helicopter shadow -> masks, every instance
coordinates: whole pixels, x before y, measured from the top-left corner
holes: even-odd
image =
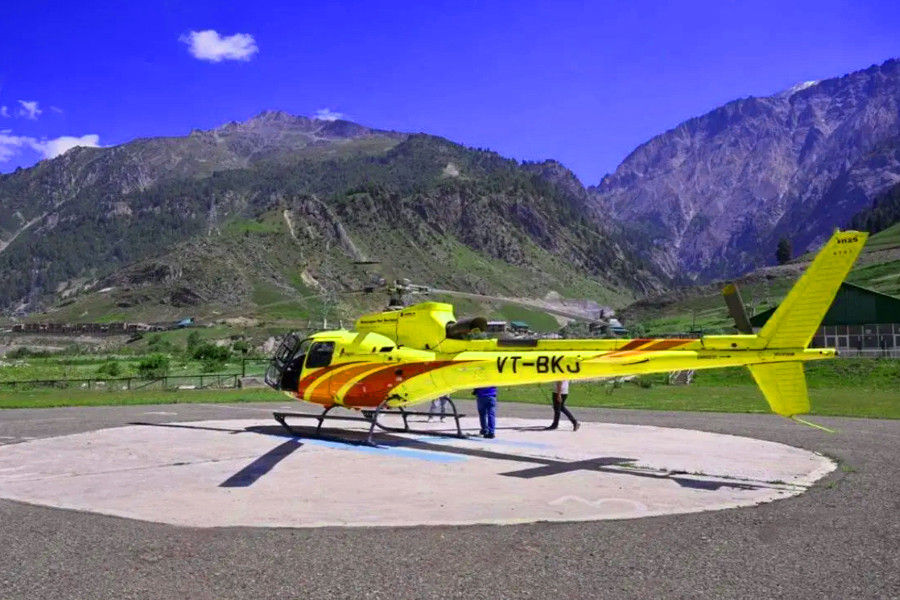
[[[249,487],[262,477],[271,471],[276,465],[304,445],[299,439],[292,438],[265,453],[231,476],[221,483],[218,487],[230,488]],[[215,427],[185,424],[138,422],[131,422],[130,425],[218,432],[232,434],[251,433],[246,429],[237,429],[221,427]]]
[[[426,440],[390,433],[379,433],[378,445],[373,447],[368,441],[368,432],[323,427],[317,435],[315,426],[292,426],[295,434],[288,433],[279,425],[255,425],[240,429],[167,423],[133,422],[131,425],[212,431],[230,434],[248,433],[286,439],[283,443],[268,451],[222,482],[219,487],[233,488],[248,487],[270,472],[278,464],[304,445],[303,440],[318,441],[377,453],[381,450],[402,449],[462,457],[504,461],[532,466],[500,473],[501,476],[532,479],[580,471],[606,472],[612,474],[672,481],[682,487],[710,491],[726,488],[746,490],[781,487],[759,482],[738,481],[731,478],[696,474],[690,475],[683,471],[654,470],[633,466],[639,459],[630,457],[604,456],[582,460],[568,461],[539,456],[532,456],[491,449],[442,443],[438,437]],[[447,441],[460,441],[447,435]],[[479,438],[468,438],[478,443]]]
[[[654,479],[668,479],[682,487],[710,491],[726,488],[748,491],[772,487],[764,483],[734,480],[726,477],[694,475],[681,471],[652,470],[632,466],[640,459],[627,457],[605,456],[575,461],[568,461],[536,456],[518,454],[490,449],[475,448],[444,443],[437,437],[433,440],[425,440],[388,433],[380,433],[378,446],[392,448],[404,448],[477,458],[538,465],[499,474],[503,476],[530,479],[579,471],[592,471]],[[368,446],[367,435],[361,432],[321,429],[326,435],[315,436],[315,426],[294,426],[301,439],[305,434],[315,439],[321,439],[350,446]],[[288,435],[279,425],[249,426],[246,431],[283,437]],[[527,431],[544,430],[544,428],[521,428],[511,427],[506,429]],[[458,439],[447,436],[447,441],[457,441]],[[340,432],[340,437],[331,433]],[[470,441],[480,441],[477,437]]]

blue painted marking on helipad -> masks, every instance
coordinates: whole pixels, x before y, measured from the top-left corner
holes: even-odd
[[[438,441],[442,444],[450,442],[454,443],[467,441],[479,443],[486,443],[494,445],[540,449],[544,449],[553,448],[553,445],[544,443],[507,440],[497,438],[491,439],[475,436],[467,438],[445,437],[438,438],[434,436],[418,436],[408,438],[415,441],[430,442]]]
[[[443,453],[437,448],[433,451],[427,451],[395,446],[380,445],[376,447],[360,444],[352,444],[336,441],[302,437],[295,437],[299,441],[306,444],[341,450],[355,451],[367,454],[382,456],[390,456],[423,460],[430,462],[445,463],[450,463],[464,461],[469,458],[461,455]]]

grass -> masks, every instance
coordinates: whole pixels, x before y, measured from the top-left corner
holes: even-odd
[[[253,287],[251,298],[255,304],[263,306],[285,301],[290,299],[287,293],[283,290],[271,284],[262,282],[256,282]]]
[[[572,383],[568,405],[575,407],[593,407],[674,411],[741,413],[770,413],[768,406],[755,385],[704,385],[678,386],[656,385],[646,388],[631,384],[610,391],[609,386],[597,383]],[[285,396],[268,389],[110,392],[102,391],[37,389],[0,394],[0,409],[125,405],[205,403],[284,402]],[[880,389],[829,388],[811,388],[812,415],[900,419],[900,399],[896,391]],[[499,398],[503,402],[517,402],[549,405],[551,386],[523,386],[501,390]]]
[[[124,313],[109,312],[100,317],[94,322],[100,323],[126,322],[128,318],[128,315]]]
[[[465,273],[474,278],[490,282],[498,295],[533,297],[535,290],[555,290],[565,297],[594,299],[600,303],[621,306],[632,300],[631,294],[605,286],[576,272],[561,258],[546,254],[529,240],[521,240],[524,249],[533,263],[537,268],[533,270],[481,255],[455,240],[447,239],[445,243],[448,255],[445,263],[443,258],[436,263],[446,270],[445,264],[449,264],[452,272]],[[424,275],[426,282],[436,280],[437,273]],[[467,290],[465,285],[451,285],[457,289]]]
[[[261,218],[260,220],[240,219],[233,220],[227,223],[224,228],[226,232],[233,234],[258,233],[279,233],[281,226],[277,222],[271,219],[267,219]]]
[[[118,378],[136,377],[138,364],[147,354],[113,354],[59,355],[18,359],[4,359],[0,371],[0,383],[8,381],[50,380],[105,378],[97,371],[105,364],[113,361],[118,363],[119,371]],[[183,343],[171,350],[165,349],[161,351],[170,358],[169,376],[196,375],[202,373],[203,363],[188,357],[180,350]],[[242,369],[241,356],[234,355],[215,371],[219,373],[240,373]],[[264,362],[253,361],[246,364],[247,376],[261,374],[265,366]],[[183,332],[173,332],[167,338],[177,340]],[[210,338],[213,336],[201,336],[201,340]]]
[[[840,359],[809,362],[804,365],[809,389],[835,389],[840,388],[852,390],[869,389],[892,391],[900,403],[900,363],[900,359],[841,358]],[[694,385],[707,386],[755,385],[747,369],[740,367],[697,371],[694,381]],[[657,381],[661,381],[663,376],[657,376]]]
[[[560,327],[556,319],[549,314],[540,310],[509,304],[504,304],[498,312],[508,321],[522,321],[528,324],[533,331],[546,332],[557,331]]]
[[[771,413],[756,385],[703,385],[679,386],[655,385],[649,388],[643,388],[633,384],[627,384],[610,392],[609,386],[595,383],[572,383],[568,404],[572,406],[675,411],[741,413]],[[900,398],[896,391],[879,389],[825,388],[811,388],[810,393],[812,415],[899,419],[900,415]],[[550,405],[550,386],[524,386],[502,390],[500,400]]]
[[[640,377],[641,385],[627,383],[618,388],[611,388],[608,384],[589,382],[572,384],[569,402],[574,406],[655,410],[743,413],[770,413],[768,406],[746,368],[740,367],[698,371],[691,386],[671,386],[665,384],[666,374]],[[818,415],[900,419],[900,361],[889,359],[870,359],[860,358],[819,361],[805,365],[811,404],[811,414]],[[506,400],[531,403],[549,403],[550,386],[525,386],[503,390],[502,397]]]
[[[673,294],[671,303],[654,307],[633,306],[625,309],[625,313],[630,319],[625,326],[639,323],[647,335],[676,332],[699,331],[706,333],[722,333],[733,332],[733,322],[728,313],[720,292],[720,286],[702,286],[679,294]],[[777,305],[794,285],[796,277],[781,274],[772,279],[747,277],[738,279],[741,294],[750,314],[761,312]],[[884,260],[865,264],[858,263],[845,278],[848,282],[891,295],[900,295],[900,260]],[[863,251],[863,256],[878,251],[900,248],[900,223],[870,237]],[[797,258],[811,260],[813,252]]]
[[[664,384],[665,374],[640,378],[641,385],[627,383],[617,389],[601,382],[573,382],[569,402],[572,406],[677,411],[741,413],[769,413],[768,405],[744,368],[698,371],[692,386],[672,386]],[[842,359],[806,364],[813,415],[899,419],[900,413],[900,361],[884,359]],[[266,389],[249,390],[107,391],[36,389],[0,393],[0,408],[26,408],[144,404],[208,403],[283,401],[285,396]],[[550,386],[529,385],[501,390],[500,401],[540,404],[549,404]]]
[[[15,363],[4,368],[0,378],[0,382],[9,381],[84,379],[104,379],[104,375],[98,373],[98,369],[109,360],[114,360],[119,363],[120,373],[116,378],[137,377],[137,364],[145,357],[99,358],[95,361],[70,364],[49,359],[32,359],[27,363]],[[171,358],[171,365],[168,375],[172,377],[201,374],[203,365],[200,361]],[[240,373],[242,365],[239,359],[232,358],[217,369],[215,373]],[[261,374],[264,367],[262,363],[247,363],[247,376]]]

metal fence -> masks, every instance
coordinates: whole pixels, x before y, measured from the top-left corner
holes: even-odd
[[[14,391],[47,388],[74,390],[113,391],[162,390],[223,389],[231,389],[239,387],[242,375],[238,373],[177,375],[154,378],[127,377],[111,378],[40,379],[34,380],[0,381],[0,390]]]
[[[838,348],[837,351],[838,358],[889,358],[900,359],[900,348],[865,348],[861,349],[851,348]]]
[[[75,390],[101,390],[112,391],[157,390],[228,389],[238,388],[242,379],[248,377],[263,377],[269,362],[269,358],[243,358],[241,362],[241,371],[230,373],[212,373],[173,375],[168,375],[161,377],[145,378],[136,376],[122,377],[96,377],[54,379],[48,378],[25,380],[0,380],[0,391],[5,390],[9,391],[48,388]]]
[[[268,365],[271,361],[271,358],[243,358],[241,361],[241,377],[254,376],[263,376]]]

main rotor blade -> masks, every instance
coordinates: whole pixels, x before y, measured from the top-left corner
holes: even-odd
[[[734,321],[736,329],[741,333],[746,334],[753,334],[753,329],[748,317],[745,306],[737,287],[735,283],[730,283],[723,288],[722,293],[730,315]]]
[[[543,311],[552,314],[575,320],[588,321],[592,321],[595,319],[582,312],[546,306],[538,301],[533,301],[497,296],[493,296],[481,294],[436,288],[431,288],[429,293],[436,294],[441,294],[466,298],[480,300],[508,303]]]

